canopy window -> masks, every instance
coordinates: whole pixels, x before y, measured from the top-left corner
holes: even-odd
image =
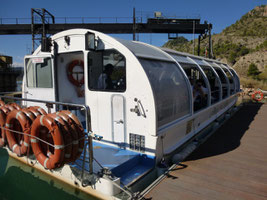
[[[214,69],[218,75],[220,79],[222,86],[222,97],[223,99],[227,97],[228,95],[228,81],[226,76],[220,67],[219,67],[215,64],[211,62],[209,62]]]
[[[166,62],[162,61],[139,58],[139,60],[144,69],[152,87],[154,95],[156,107],[158,127],[162,126],[173,121],[180,119],[190,114],[190,98],[185,78],[183,74],[179,69],[176,63],[172,62]]]
[[[192,87],[193,95],[194,108],[194,112],[201,110],[208,106],[208,96],[209,92],[208,87],[205,82],[203,74],[201,72],[197,66],[198,65],[187,63],[183,63],[181,62],[179,63],[185,72],[187,76],[190,81],[191,87]]]
[[[230,85],[230,93],[231,95],[235,93],[235,87],[234,78],[232,74],[229,69],[225,66],[221,64],[222,68],[224,71],[229,81]]]
[[[215,73],[210,66],[204,65],[200,65],[200,66],[204,72],[208,79],[210,85],[211,93],[211,104],[213,104],[219,101],[220,99],[220,81],[218,77],[217,77]]]

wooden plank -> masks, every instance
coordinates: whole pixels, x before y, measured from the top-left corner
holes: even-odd
[[[184,163],[187,167],[182,169],[178,167],[169,173],[169,178],[166,178],[158,185],[146,195],[146,198],[155,199],[217,199],[221,200],[242,199],[267,199],[267,108],[267,104],[248,104],[244,106],[207,141],[196,150]]]

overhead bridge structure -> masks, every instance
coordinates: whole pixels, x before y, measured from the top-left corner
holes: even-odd
[[[136,23],[134,28],[134,23],[66,23],[44,24],[48,34],[54,34],[61,31],[76,28],[82,28],[96,30],[104,33],[125,34],[132,34],[135,29],[135,33],[178,33],[193,34],[193,22],[196,21],[194,31],[195,34],[205,34],[211,28],[211,24],[204,23],[204,24],[197,23],[200,19],[192,19],[182,20],[183,23],[180,23],[180,19],[176,19],[176,23],[161,23],[161,19],[155,19],[152,24],[148,19],[148,23]],[[0,35],[25,34],[32,34],[32,29],[31,31],[32,24],[0,24]],[[35,24],[36,28],[42,28],[42,24]]]
[[[41,40],[46,38],[47,34],[54,34],[66,30],[76,28],[80,28],[96,30],[104,33],[113,34],[133,34],[133,40],[135,40],[137,33],[167,33],[170,39],[174,39],[173,35],[177,37],[179,33],[180,34],[199,34],[198,41],[200,45],[200,40],[208,35],[210,39],[211,34],[212,24],[206,23],[200,23],[200,19],[194,18],[196,19],[163,18],[161,17],[149,18],[144,22],[140,21],[135,15],[135,10],[132,18],[129,17],[127,21],[133,21],[130,23],[122,23],[118,22],[118,18],[108,18],[115,22],[102,23],[105,21],[111,21],[106,18],[94,18],[94,20],[99,22],[95,23],[89,23],[93,18],[80,18],[80,22],[68,22],[70,18],[56,18],[50,13],[44,9],[31,9],[31,19],[19,18],[10,19],[0,18],[0,35],[7,35],[30,34],[32,35],[33,45],[33,51],[35,44],[36,40]],[[210,57],[211,42],[211,40],[208,48]],[[42,36],[40,38],[36,37],[38,34]],[[198,54],[200,53],[200,49],[198,47]],[[24,21],[28,21],[28,23],[23,23]]]

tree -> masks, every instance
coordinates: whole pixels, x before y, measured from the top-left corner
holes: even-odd
[[[253,63],[252,62],[249,66],[247,74],[247,76],[252,77],[254,79],[258,79],[258,75],[261,73],[258,69],[258,67]]]

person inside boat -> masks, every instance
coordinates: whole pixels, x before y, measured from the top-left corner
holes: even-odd
[[[204,87],[201,80],[197,80],[193,87],[193,94],[194,106],[194,110],[198,110],[206,106],[207,99],[208,89]]]
[[[113,89],[113,85],[111,76],[113,72],[114,68],[115,67],[111,64],[107,64],[105,67],[105,69],[102,74],[101,73],[98,79],[98,89]]]

